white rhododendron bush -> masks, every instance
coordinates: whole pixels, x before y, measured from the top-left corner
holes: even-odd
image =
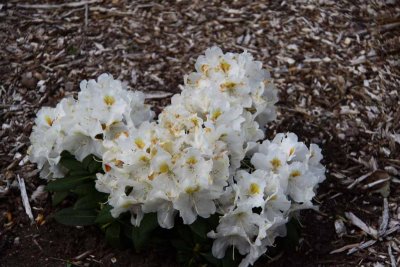
[[[58,204],[68,197],[76,201],[73,206],[60,211],[53,216],[60,222],[71,225],[85,225],[97,223],[102,226],[111,244],[119,241],[128,228],[133,244],[138,248],[154,229],[172,229],[188,226],[196,235],[212,243],[209,247],[205,246],[215,259],[209,259],[211,254],[201,250],[202,241],[194,240],[197,251],[217,267],[220,259],[232,258],[231,250],[240,253],[240,266],[250,266],[275,243],[275,238],[286,236],[286,225],[299,210],[313,207],[312,201],[317,187],[325,178],[320,147],[314,144],[307,146],[292,133],[279,133],[271,140],[264,140],[266,123],[274,120],[276,116],[277,93],[268,71],[248,53],[223,53],[218,47],[212,47],[197,59],[194,72],[184,77],[184,85],[181,93],[173,96],[170,105],[164,108],[156,120],[150,106],[144,104],[145,96],[140,92],[128,91],[121,82],[106,74],[100,75],[97,80],[82,81],[77,99],[65,98],[54,108],[43,107],[38,113],[31,137],[30,160],[36,163],[41,170],[41,177],[48,180],[48,190],[54,192],[53,201]]]

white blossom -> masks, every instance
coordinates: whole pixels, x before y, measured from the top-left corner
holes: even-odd
[[[196,60],[194,72],[184,77],[185,82],[181,93],[172,97],[171,104],[163,110],[156,121],[152,121],[154,114],[144,100],[143,93],[129,91],[109,74],[101,74],[97,80],[81,81],[78,99],[66,98],[54,108],[43,107],[38,113],[31,136],[30,161],[37,163],[43,178],[50,179],[64,176],[66,171],[59,163],[62,151],[68,151],[79,161],[92,154],[102,159],[103,173],[97,173],[96,189],[109,195],[108,204],[112,206],[111,215],[116,218],[127,211],[131,214],[131,223],[138,227],[145,213],[156,212],[159,226],[170,229],[174,226],[175,216],[179,215],[185,224],[192,224],[199,217],[207,218],[216,212],[220,217],[219,225],[207,235],[214,240],[212,252],[215,257],[223,258],[227,249],[233,245],[244,257],[240,266],[251,265],[274,244],[275,238],[286,234],[285,225],[295,210],[311,207],[316,188],[325,178],[325,169],[320,162],[322,158],[321,149],[313,143],[309,148],[293,133],[277,134],[272,141],[266,140],[260,143],[265,137],[264,126],[276,117],[277,92],[268,71],[246,51],[242,53],[223,53],[219,47],[212,47]]]

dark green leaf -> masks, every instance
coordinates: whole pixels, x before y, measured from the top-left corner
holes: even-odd
[[[74,159],[75,158],[71,153],[67,151],[63,151],[61,154],[61,158],[70,158]]]
[[[95,222],[98,224],[102,225],[113,222],[115,220],[111,215],[110,210],[113,208],[109,205],[107,205],[103,207],[97,216]]]
[[[202,239],[206,240],[207,238],[207,233],[209,232],[208,227],[206,220],[204,220],[200,218],[198,218],[195,222],[190,225],[189,226],[192,231],[199,237]]]
[[[60,191],[58,192],[54,192],[53,196],[52,197],[52,204],[53,206],[57,206],[59,204],[68,196],[69,192],[67,191]]]
[[[102,169],[102,161],[93,155],[89,155],[82,161],[82,165],[84,169],[88,171],[90,173],[96,173],[101,171]]]
[[[174,230],[178,232],[177,233],[180,239],[181,239],[185,242],[191,247],[195,246],[194,245],[194,241],[193,239],[192,230],[186,225],[177,225]]]
[[[90,194],[82,197],[77,200],[74,205],[74,209],[94,209],[98,208],[99,204],[104,201],[105,201],[106,197],[105,194],[97,192]]]
[[[82,164],[84,170],[88,170],[89,163],[90,164],[93,160],[93,155],[88,155],[87,157],[83,159],[81,164]]]
[[[94,224],[96,216],[96,211],[92,210],[75,210],[72,208],[67,208],[59,211],[54,214],[53,216],[57,222],[58,222],[65,225],[76,226],[81,226],[90,225]]]
[[[287,230],[287,234],[285,238],[284,239],[284,246],[288,249],[290,250],[295,249],[299,242],[300,236],[300,227],[298,221],[294,219],[291,219],[286,225]]]
[[[87,180],[93,179],[96,178],[93,175],[89,176],[70,176],[52,181],[53,182],[49,182],[46,188],[49,191],[65,191],[70,190],[74,188],[78,185],[83,183],[83,182]]]
[[[192,250],[192,248],[190,244],[188,244],[184,241],[180,239],[174,239],[170,241],[173,247],[175,247],[178,251],[181,250]]]
[[[83,170],[83,169],[81,170],[74,170],[69,172],[68,175],[69,176],[87,176],[92,174],[87,171],[88,170]]]
[[[70,191],[80,196],[83,196],[97,192],[95,185],[93,181],[88,182],[90,183],[85,183],[81,185],[76,186],[76,188]]]
[[[116,221],[115,220],[106,230],[106,237],[107,243],[114,247],[118,247],[121,245],[120,236],[120,224]]]
[[[238,266],[239,263],[238,263],[240,256],[240,255],[237,250],[234,249],[234,247],[228,247],[228,250],[227,248],[225,256],[222,260],[222,267],[233,267]]]
[[[133,224],[128,223],[130,224],[121,224],[120,222],[121,228],[122,226],[122,231],[121,231],[125,238],[131,241],[132,241],[132,228],[135,227],[131,225]]]
[[[178,265],[185,267],[190,267],[194,264],[192,255],[191,251],[179,250],[177,252],[177,259],[180,264]]]
[[[152,231],[158,227],[157,214],[153,213],[147,213],[149,214],[145,214],[143,219],[139,227],[133,227],[132,232],[132,240],[134,244],[136,250],[141,250],[148,240],[150,236]]]
[[[88,167],[88,171],[91,173],[95,173],[103,171],[102,170],[102,164],[101,160],[97,159],[98,158],[93,157],[93,159],[91,163],[90,163]]]
[[[75,159],[71,158],[61,158],[60,162],[62,166],[63,166],[69,170],[70,171],[80,170],[84,170],[82,163]]]
[[[211,252],[207,253],[201,253],[201,256],[208,262],[213,266],[216,267],[220,267],[222,265],[222,261],[214,257]]]

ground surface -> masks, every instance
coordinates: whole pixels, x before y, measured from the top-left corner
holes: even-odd
[[[180,1],[176,3],[114,0],[110,1],[92,0],[86,6],[84,2],[64,4],[64,1],[20,3],[14,0],[0,5],[0,163],[0,266],[67,266],[67,261],[82,266],[176,266],[173,253],[166,248],[139,254],[129,250],[120,251],[104,246],[101,232],[94,228],[79,229],[61,226],[47,217],[53,212],[48,194],[42,194],[35,200],[31,200],[34,216],[44,215],[45,223],[31,226],[24,211],[16,179],[17,175],[25,179],[29,197],[43,182],[38,179],[35,167],[24,160],[29,143],[29,136],[35,114],[41,106],[53,105],[64,96],[77,93],[79,80],[96,77],[105,71],[126,82],[131,88],[146,92],[152,103],[162,106],[168,103],[167,93],[178,93],[184,75],[192,70],[195,59],[209,46],[217,44],[227,51],[241,51],[246,48],[271,71],[280,93],[279,120],[270,125],[269,135],[273,136],[276,131],[294,131],[304,141],[317,143],[323,147],[328,178],[320,188],[315,202],[320,204],[320,212],[303,212],[303,237],[297,252],[286,253],[275,259],[262,259],[256,266],[337,266],[395,266],[400,256],[399,207],[400,137],[400,7],[399,1],[296,1],[235,1],[229,4],[216,1]],[[367,224],[358,228],[355,217],[345,212],[351,212]],[[380,230],[378,236],[368,227]]]

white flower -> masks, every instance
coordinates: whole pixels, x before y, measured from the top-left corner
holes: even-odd
[[[129,92],[121,86],[121,82],[113,79],[111,75],[101,74],[97,80],[81,81],[81,91],[78,95],[78,101],[71,98],[63,99],[54,109],[45,107],[39,110],[31,136],[30,160],[38,164],[39,169],[46,167],[41,176],[48,179],[62,177],[65,173],[58,164],[61,152],[67,151],[73,154],[78,160],[82,160],[91,153],[101,158],[104,152],[103,141],[107,139],[112,139],[121,133],[137,127],[144,121],[151,120],[154,114],[144,102],[144,94],[137,92]]]
[[[219,226],[207,235],[214,240],[212,250],[214,257],[223,258],[228,247],[233,246],[244,256],[240,266],[252,265],[275,242],[275,238],[286,234],[285,224],[297,209],[311,208],[316,188],[325,178],[325,169],[320,162],[322,158],[321,149],[312,143],[309,149],[293,133],[279,134],[271,141],[258,142],[265,137],[264,125],[276,118],[277,92],[271,81],[270,73],[246,51],[242,53],[223,53],[219,47],[212,47],[196,60],[195,72],[185,76],[182,92],[172,97],[171,104],[163,110],[156,121],[152,121],[154,114],[145,103],[143,93],[129,91],[109,74],[102,74],[96,80],[82,81],[77,100],[70,98],[62,100],[55,108],[42,108],[38,113],[31,137],[30,159],[41,169],[41,176],[49,179],[63,176],[66,171],[59,163],[61,152],[68,151],[81,161],[91,153],[102,159],[104,172],[96,175],[96,189],[109,195],[108,204],[112,206],[111,215],[116,218],[127,211],[131,214],[131,224],[139,226],[145,213],[156,212],[159,225],[164,228],[173,228],[176,214],[182,217],[184,224],[192,224],[198,216],[205,218],[217,213],[221,216]]]
[[[239,253],[243,255],[248,253],[253,239],[258,236],[259,226],[263,224],[263,220],[260,215],[254,213],[246,206],[241,206],[232,211],[229,212],[222,217],[218,226],[217,227],[216,232],[212,231],[208,233],[208,237],[216,239],[213,244],[212,252],[215,257],[219,258],[223,258],[226,250],[229,246],[233,246],[239,250]]]
[[[210,215],[215,213],[216,209],[215,203],[212,201],[220,194],[216,194],[207,190],[203,190],[197,185],[188,186],[186,185],[178,197],[174,202],[174,208],[178,210],[185,224],[189,224],[193,223],[198,215],[204,218],[208,218]]]
[[[248,205],[251,207],[259,207],[263,206],[264,202],[264,192],[266,184],[266,173],[261,170],[257,170],[251,174],[243,170],[239,170],[235,177],[236,182],[237,180],[238,192],[239,197],[241,205]]]
[[[267,142],[269,141],[264,141],[264,143],[259,146],[259,150],[265,153],[255,153],[252,158],[251,162],[256,169],[260,169],[277,173],[287,164],[287,159],[286,155],[282,152],[280,147],[276,144]]]
[[[282,217],[287,215],[287,211],[291,208],[291,203],[288,199],[286,193],[285,195],[287,183],[282,185],[282,179],[276,174],[270,173],[266,181],[265,191],[264,192],[266,200],[263,208],[263,212],[268,220],[272,221],[276,218]]]

